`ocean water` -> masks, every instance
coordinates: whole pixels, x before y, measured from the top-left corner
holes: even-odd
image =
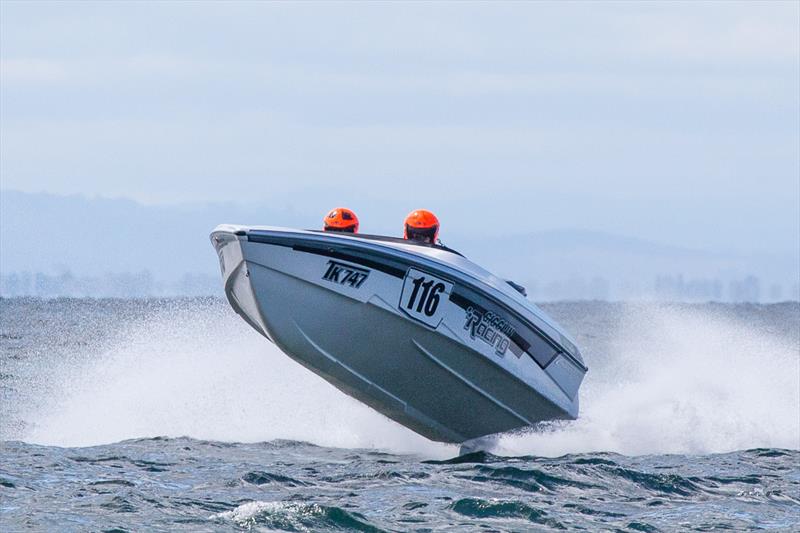
[[[581,392],[581,418],[503,437],[491,452],[458,457],[457,447],[429,442],[356,402],[282,355],[217,299],[128,300],[5,300],[0,300],[0,531],[44,530],[49,531],[505,531],[560,530],[619,531],[800,530],[800,304],[705,304],[691,305],[559,303],[542,306],[577,337],[590,370]]]

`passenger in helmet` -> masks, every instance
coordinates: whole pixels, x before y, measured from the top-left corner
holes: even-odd
[[[323,230],[334,232],[358,233],[359,223],[358,218],[354,212],[347,208],[338,207],[333,209],[325,216]]]
[[[411,212],[405,219],[404,228],[404,239],[431,244],[436,244],[440,225],[437,217],[431,212],[423,209],[419,209]]]

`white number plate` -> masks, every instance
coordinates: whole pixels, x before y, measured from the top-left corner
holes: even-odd
[[[399,304],[399,308],[408,315],[434,328],[438,327],[441,321],[445,306],[453,287],[452,283],[416,269],[410,268],[405,276]]]

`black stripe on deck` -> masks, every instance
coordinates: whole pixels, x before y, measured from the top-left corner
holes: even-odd
[[[389,275],[402,279],[405,275],[406,269],[383,262],[361,256],[357,254],[342,252],[330,247],[326,248],[322,248],[304,245],[293,245],[293,250],[334,258],[355,263],[376,270],[381,271]]]

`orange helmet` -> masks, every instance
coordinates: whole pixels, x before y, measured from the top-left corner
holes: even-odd
[[[323,229],[327,231],[358,233],[359,221],[355,213],[351,210],[347,208],[338,207],[333,209],[325,216]]]
[[[440,224],[437,217],[431,212],[423,209],[419,209],[411,212],[405,219],[404,228],[404,239],[419,241],[434,244],[438,236]]]

